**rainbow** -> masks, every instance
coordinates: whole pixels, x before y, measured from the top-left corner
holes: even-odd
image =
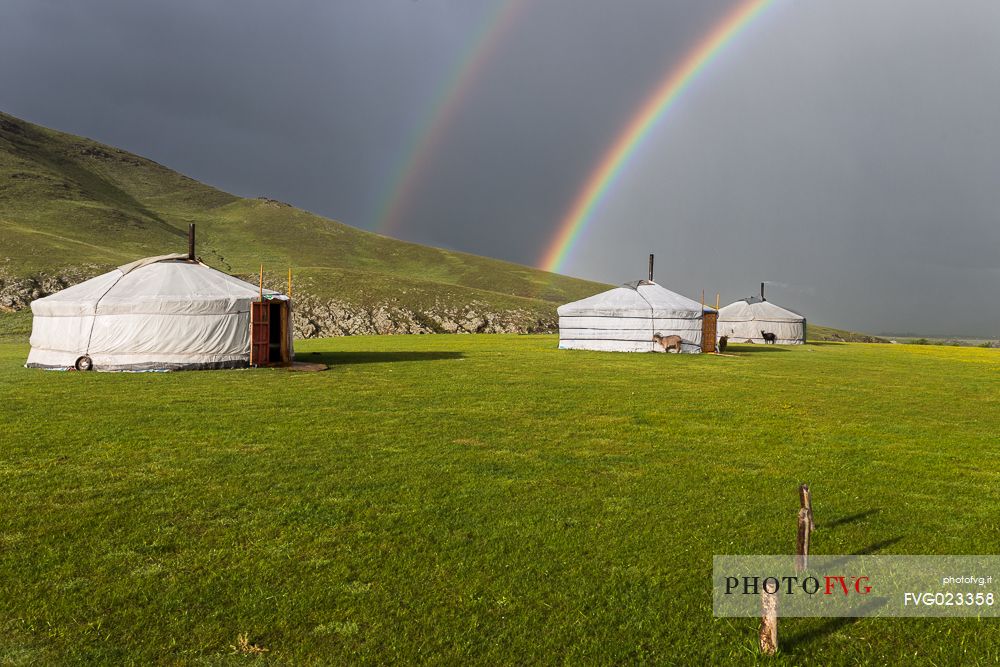
[[[624,128],[593,170],[566,215],[560,223],[558,231],[539,262],[539,267],[548,271],[559,271],[593,214],[596,207],[622,172],[629,159],[661,118],[666,114],[691,83],[720,52],[774,0],[746,0],[728,15],[688,54],[680,64],[670,71]]]
[[[446,80],[435,100],[409,140],[395,171],[389,189],[379,205],[375,229],[381,234],[390,234],[397,229],[405,204],[409,199],[422,172],[429,167],[429,161],[472,83],[477,80],[485,64],[493,54],[526,4],[528,0],[504,0],[486,19],[462,56],[457,60],[453,72]]]

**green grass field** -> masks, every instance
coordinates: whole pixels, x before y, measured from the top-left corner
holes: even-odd
[[[832,343],[798,347],[732,346],[737,357],[626,355],[557,351],[554,336],[406,336],[314,340],[297,343],[300,358],[332,364],[326,373],[294,373],[272,370],[136,374],[57,373],[23,369],[24,339],[0,343],[2,526],[0,541],[0,663],[348,664],[359,662],[462,664],[750,663],[758,661],[754,620],[712,618],[711,555],[792,552],[798,482],[812,483],[816,516],[813,553],[977,554],[999,552],[1000,350]],[[955,664],[1000,660],[1000,626],[992,619],[786,619],[781,624],[782,653],[768,664]],[[237,649],[242,636],[265,653],[249,656]]]

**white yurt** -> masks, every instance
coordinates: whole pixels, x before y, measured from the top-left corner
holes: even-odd
[[[804,344],[806,339],[806,319],[801,315],[781,307],[762,298],[756,296],[734,302],[721,308],[718,317],[718,336],[728,336],[729,343],[742,343],[747,342],[764,343],[762,332],[775,333],[777,344]]]
[[[628,284],[558,307],[560,339],[558,348],[623,352],[643,352],[664,351],[653,340],[654,333],[664,336],[677,335],[681,337],[681,351],[687,353],[701,353],[703,340],[710,341],[710,351],[714,350],[714,309],[666,289],[649,279]],[[703,337],[703,328],[706,324],[712,327],[707,337]]]
[[[142,259],[30,303],[34,317],[27,366],[35,368],[116,371],[203,369],[246,367],[249,363],[288,362],[293,356],[290,299],[276,292],[263,289],[263,299],[259,287],[216,270],[196,260],[191,255],[175,254]],[[254,311],[254,360],[251,360],[251,307]]]

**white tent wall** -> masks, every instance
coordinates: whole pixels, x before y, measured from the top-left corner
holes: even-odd
[[[561,339],[559,343],[559,349],[568,350],[583,350],[613,352],[650,352],[654,351],[651,343],[647,343],[638,341],[626,341],[606,339],[595,339],[591,340],[575,339]]]
[[[807,330],[806,320],[803,316],[766,301],[749,302],[745,300],[740,300],[721,308],[719,314],[717,332],[718,336],[728,336],[730,343],[741,343],[749,341],[755,343],[765,343],[761,331],[776,334],[776,343],[788,345],[805,343]]]
[[[700,353],[702,341],[702,312],[713,310],[655,284],[644,281],[610,290],[579,301],[564,305],[559,308],[560,349],[571,349],[620,352],[662,352],[663,348],[653,342],[653,334],[682,336],[681,351],[685,353]]]
[[[805,344],[805,322],[799,324],[782,322],[771,322],[760,320],[756,320],[752,322],[719,322],[717,331],[719,336],[726,335],[730,343],[743,343],[749,341],[756,343],[765,343],[760,331],[777,334],[776,343],[785,345],[798,344]]]
[[[96,370],[136,370],[196,368],[213,368],[246,365],[249,357],[249,305],[246,312],[215,316],[144,315],[34,316],[27,366],[43,368],[72,368],[80,357],[89,355]]]
[[[33,323],[27,367],[70,369],[81,356],[89,356],[96,370],[164,370],[239,367],[248,365],[250,345],[250,303],[259,299],[259,290],[255,286],[196,262],[184,261],[185,255],[140,260],[32,303]],[[284,295],[265,289],[265,298],[289,302]],[[286,340],[290,359],[292,354],[292,333],[289,325]]]

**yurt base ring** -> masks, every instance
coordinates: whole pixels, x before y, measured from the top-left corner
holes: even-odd
[[[74,365],[75,369],[79,371],[89,371],[93,369],[93,364],[92,360],[89,356],[85,355],[77,359]]]

